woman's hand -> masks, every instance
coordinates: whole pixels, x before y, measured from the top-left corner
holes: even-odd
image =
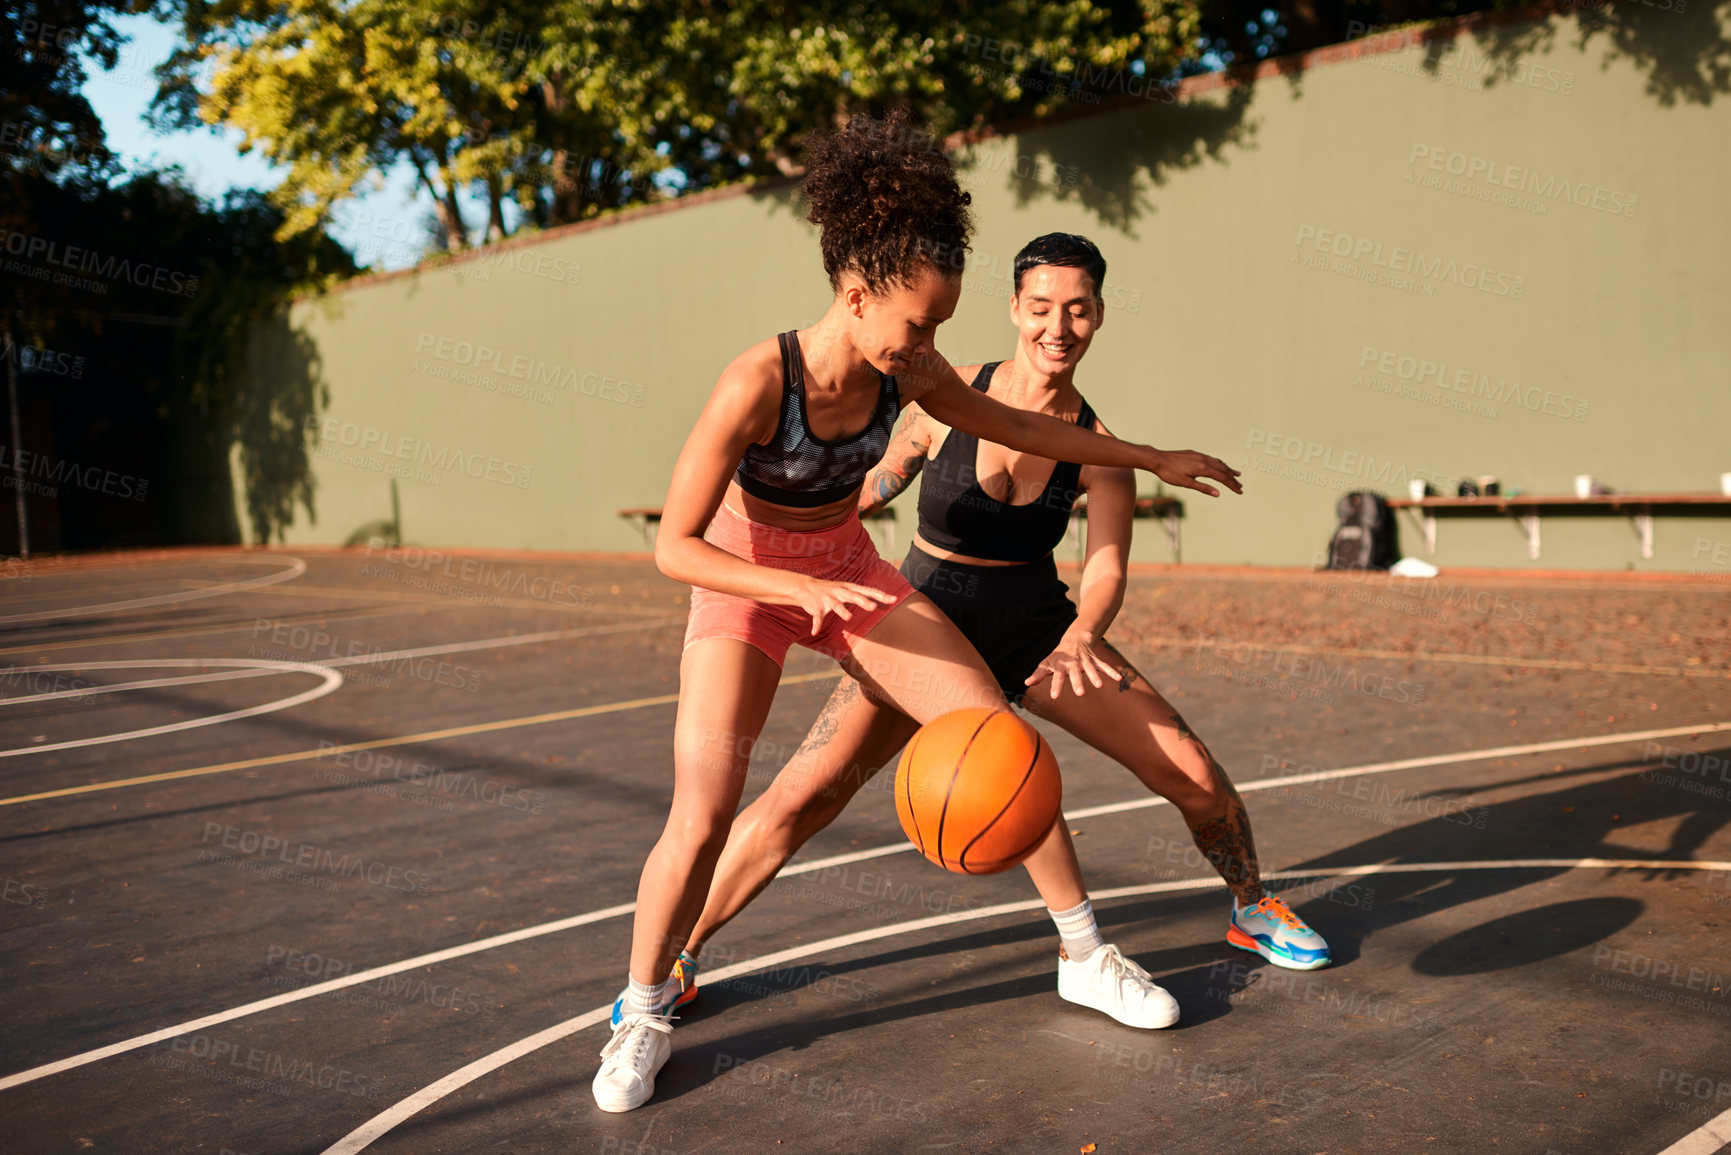
[[[1166,483],[1199,491],[1211,496],[1219,496],[1218,491],[1197,479],[1207,477],[1219,482],[1236,493],[1243,493],[1239,480],[1240,472],[1231,468],[1219,459],[1194,451],[1166,451],[1154,450],[1154,461],[1142,466]]]
[[[1051,678],[1051,698],[1057,699],[1067,678],[1074,693],[1079,696],[1085,692],[1084,675],[1096,689],[1104,687],[1103,674],[1115,681],[1121,681],[1121,674],[1093,648],[1094,635],[1089,631],[1072,627],[1065,634],[1051,654],[1046,657],[1025,681],[1029,688]]]
[[[839,615],[844,621],[853,621],[853,607],[871,611],[885,605],[893,605],[897,600],[896,596],[859,583],[833,581],[802,577],[791,593],[788,604],[796,605],[811,616],[813,635],[821,631],[823,619],[832,613]]]

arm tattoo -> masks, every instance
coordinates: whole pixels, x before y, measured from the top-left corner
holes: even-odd
[[[868,489],[872,496],[869,507],[870,511],[882,508],[907,488],[915,474],[919,473],[925,459],[922,453],[911,453],[895,465],[883,464],[873,469]]]

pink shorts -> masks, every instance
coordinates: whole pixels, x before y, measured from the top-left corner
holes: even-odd
[[[825,618],[818,633],[811,632],[809,614],[798,607],[772,605],[696,586],[692,587],[689,619],[684,646],[710,638],[730,638],[750,644],[781,666],[791,645],[796,643],[838,659],[846,654],[914,591],[898,570],[881,558],[858,516],[826,529],[796,531],[767,526],[745,518],[722,503],[706,532],[705,541],[746,561],[823,579],[861,584],[897,596],[897,601],[870,611],[853,606],[851,622],[833,613]]]

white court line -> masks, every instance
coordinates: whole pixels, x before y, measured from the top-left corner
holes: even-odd
[[[322,1155],[354,1155],[404,1121],[457,1090],[514,1061],[573,1034],[606,1021],[611,1014],[611,1002],[508,1045],[474,1061],[414,1093],[356,1128],[324,1151]],[[717,983],[822,953],[876,940],[973,920],[1044,909],[1044,900],[1035,899],[940,915],[847,934],[761,956],[705,973],[709,983]],[[1682,864],[1662,860],[1582,859],[1495,860],[1475,862],[1377,864],[1270,873],[1263,877],[1270,881],[1298,878],[1481,870],[1575,868],[1646,869],[1682,865],[1689,869],[1716,870],[1731,869],[1729,862],[1693,862]],[[1132,886],[1096,892],[1094,898],[1113,898],[1225,886],[1219,877]]]
[[[307,568],[305,561],[296,557],[255,558],[235,557],[223,559],[235,561],[287,561],[291,564],[280,572],[238,582],[226,583],[208,588],[158,596],[4,616],[0,616],[0,625],[24,622],[49,620],[106,611],[176,603],[222,595],[284,582],[304,574]]]
[[[559,930],[564,930],[628,913],[635,908],[633,903],[603,909],[435,952],[277,995],[125,1040],[34,1068],[0,1079],[1,1091],[159,1042],[297,1001],[313,995],[342,989],[418,967],[454,958]]]
[[[1473,752],[1473,760],[1594,747],[1663,738],[1731,731],[1731,721],[1571,739],[1563,739],[1540,743],[1494,748]],[[1240,793],[1288,785],[1313,782],[1358,775],[1447,764],[1463,760],[1461,755],[1450,754],[1423,757],[1274,778],[1234,784]],[[1165,804],[1165,799],[1156,796],[1083,809],[1066,815],[1073,819],[1120,812]]]
[[[1663,1150],[1657,1155],[1713,1155],[1731,1141],[1731,1110],[1727,1110]]]
[[[603,626],[557,629],[519,635],[515,634],[463,642],[443,644],[378,654],[337,658],[317,663],[332,667],[346,667],[449,653],[514,646],[567,638],[591,636],[667,627],[674,624],[684,625],[688,618],[682,614],[655,619],[631,621]]]
[[[1,1091],[203,1028],[390,975],[634,912],[636,903],[625,903],[405,959],[219,1012],[0,1078]],[[905,842],[783,866],[777,877],[811,873],[825,868],[914,850],[911,844]],[[1383,763],[1361,768],[1348,768],[1249,783],[1239,787],[1241,793],[1319,779],[1383,772],[1405,763]],[[1468,762],[1525,749],[1504,747],[1487,751],[1469,751],[1427,760],[1426,765],[1441,761]],[[1065,813],[1071,821],[1117,811],[1117,807],[1105,806]],[[1679,729],[1683,734],[1730,726],[1731,723],[1713,723]],[[1655,731],[1637,732],[1622,740],[1641,740]],[[1555,743],[1539,743],[1531,752],[1553,749]],[[1681,869],[1691,869],[1689,862],[1666,863]],[[1611,741],[1609,736],[1587,740],[1603,745]],[[1101,898],[1117,896],[1124,892],[1101,892]],[[1140,798],[1133,805],[1145,805]]]
[[[67,699],[81,699],[122,692],[276,675],[285,671],[275,668],[231,670],[215,674],[204,674],[104,684],[94,684],[81,688],[29,695],[0,698],[0,707]],[[21,673],[26,674],[32,670],[80,670],[100,668],[101,662],[0,668],[0,679],[15,681]],[[213,664],[213,660],[196,660],[201,665]]]
[[[433,655],[530,644],[542,641],[655,628],[685,622],[685,617],[623,623],[608,626],[544,631],[523,635],[510,635],[410,649],[312,661],[297,664],[327,668],[341,668],[398,661]],[[0,706],[63,698],[84,697],[129,690],[242,679],[268,675],[277,671],[248,669],[170,679],[124,683],[28,696],[0,698]],[[0,668],[0,681],[14,680],[33,671],[94,669],[115,663],[81,662],[53,665],[15,666]],[[202,664],[216,665],[225,659],[202,659]]]
[[[114,668],[173,668],[214,666],[236,666],[261,669],[271,673],[306,673],[321,678],[321,685],[294,695],[252,707],[138,730],[10,749],[0,750],[0,758],[86,747],[187,730],[275,712],[323,697],[340,687],[344,680],[340,672],[316,664],[258,659],[191,658],[108,661],[29,666],[29,670],[44,671]]]
[[[70,741],[65,743],[0,750],[0,758],[107,743],[219,723],[270,712],[324,696],[342,684],[342,675],[332,673],[334,668],[399,661],[438,654],[529,644],[547,640],[651,629],[686,620],[672,617],[660,621],[619,623],[615,625],[538,632],[312,662],[299,662],[259,659],[203,658],[61,663],[0,668],[0,679],[37,672],[117,668],[197,667],[212,666],[243,667],[222,672],[152,680],[10,698],[0,698],[0,706],[172,685],[196,684],[295,672],[313,673],[336,681],[313,693],[261,707],[179,723],[166,727]]]
[[[1233,783],[1240,794],[1293,785],[1416,768],[1524,754],[1537,754],[1561,749],[1600,746],[1665,737],[1680,737],[1731,730],[1731,722],[1723,722],[1516,746],[1424,757]],[[843,865],[914,850],[909,842],[842,854],[782,869],[781,875],[805,873],[831,866]],[[1064,811],[1065,819],[1070,821],[1167,805],[1169,801],[1157,795],[1148,795],[1131,800]]]

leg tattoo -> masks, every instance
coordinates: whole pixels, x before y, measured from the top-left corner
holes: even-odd
[[[1228,808],[1223,815],[1190,824],[1196,846],[1214,866],[1239,902],[1248,905],[1260,900],[1264,894],[1248,815],[1240,797],[1210,753],[1208,759],[1211,772],[1228,798]]]
[[[1117,688],[1120,693],[1129,692],[1141,675],[1116,647],[1101,639],[1100,647],[1118,660],[1120,677]]]
[[[1169,721],[1180,741],[1192,744],[1206,761],[1217,791],[1227,799],[1226,811],[1221,815],[1192,822],[1187,818],[1196,846],[1216,869],[1240,904],[1250,905],[1264,896],[1248,814],[1240,797],[1222,768],[1177,711],[1169,706]],[[1118,659],[1121,676],[1119,692],[1129,691],[1141,675],[1116,648],[1105,642],[1104,648]]]
[[[840,718],[860,696],[860,685],[852,678],[845,675],[826,703],[808,735],[799,748],[796,755],[809,755],[826,746],[834,737],[839,728]]]

